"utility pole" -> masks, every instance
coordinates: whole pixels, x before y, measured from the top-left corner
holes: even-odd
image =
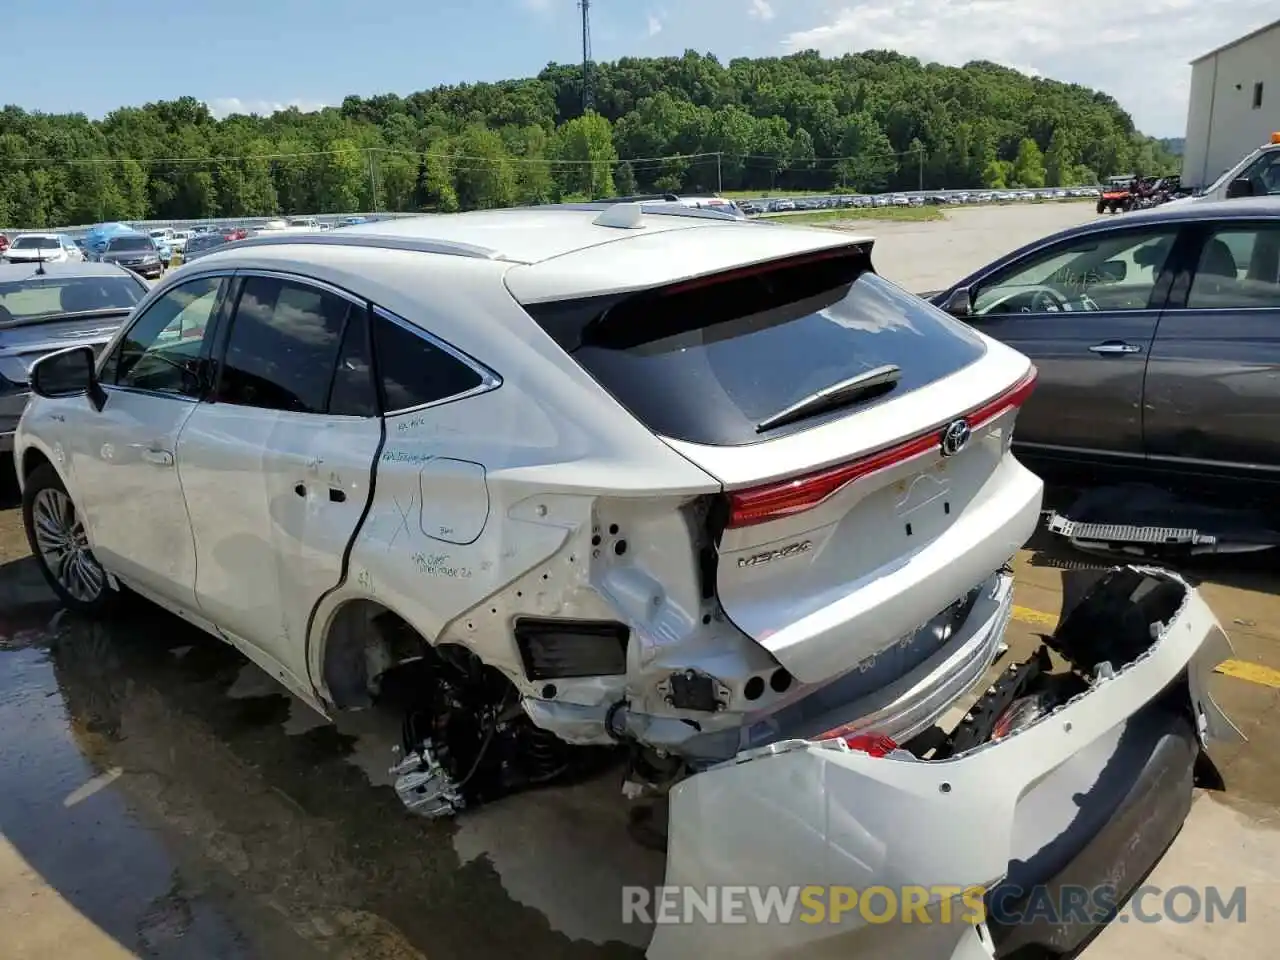
[[[717,195],[723,194],[722,167],[722,153],[717,152],[716,156],[717,168]]]
[[[591,59],[590,0],[579,0],[578,5],[581,11],[582,28],[582,68],[583,78],[582,107],[584,115],[592,110],[594,103],[591,73]]]
[[[918,154],[918,190],[923,192],[923,171],[924,149],[923,144],[917,152]]]

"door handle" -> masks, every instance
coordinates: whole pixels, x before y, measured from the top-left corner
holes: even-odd
[[[141,458],[148,463],[159,466],[172,466],[174,462],[173,454],[169,451],[152,448],[142,450]]]
[[[1142,351],[1141,346],[1127,343],[1120,341],[1109,341],[1094,345],[1088,348],[1093,353],[1106,356],[1115,355],[1124,355],[1137,353]]]

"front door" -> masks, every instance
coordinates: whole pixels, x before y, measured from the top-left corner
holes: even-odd
[[[154,301],[135,320],[102,365],[101,376],[107,400],[100,412],[87,405],[75,414],[84,421],[67,431],[79,503],[86,520],[94,552],[105,566],[144,590],[194,611],[195,548],[175,460],[178,438],[204,387],[209,322],[221,300],[226,280],[211,276],[181,284]]]
[[[196,592],[201,611],[249,656],[304,696],[310,692],[305,653],[309,620],[321,597],[342,582],[345,560],[368,501],[374,461],[381,442],[382,426],[371,376],[366,305],[335,290],[298,278],[246,275],[233,310],[216,389],[209,401],[200,403],[183,430],[178,449],[178,464],[197,547]]]
[[[1154,462],[1182,470],[1280,481],[1280,314],[1280,221],[1228,221],[1199,229],[1196,248],[1185,262],[1195,266],[1175,285],[1171,303],[1161,319],[1149,362],[1146,393],[1146,442],[1148,457]]]
[[[982,332],[1030,356],[1040,372],[1036,390],[1019,416],[1014,442],[1025,453],[1120,461],[1141,459],[1143,452],[1143,387],[1147,359],[1171,276],[1166,268],[1178,235],[1175,227],[1103,229],[1080,235],[1027,256],[974,286],[971,323]]]

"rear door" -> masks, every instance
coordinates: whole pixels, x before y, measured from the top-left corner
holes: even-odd
[[[242,274],[211,401],[201,402],[183,429],[176,456],[197,545],[196,596],[203,613],[247,653],[279,678],[310,695],[305,646],[310,617],[322,595],[344,578],[348,551],[369,498],[372,469],[383,435],[371,373],[367,304],[341,290],[305,278],[273,274]]]
[[[1280,480],[1280,219],[1260,221],[1232,220],[1198,227],[1186,270],[1174,286],[1170,308],[1162,315],[1149,362],[1146,392],[1146,448],[1151,460],[1180,469]]]
[[[1143,452],[1142,396],[1147,359],[1172,276],[1167,266],[1179,235],[1177,225],[1132,228],[1119,226],[1096,230],[1040,249],[980,280],[971,287],[973,313],[968,319],[977,329],[1031,357],[1040,373],[1037,388],[1018,419],[1017,447],[1033,454],[1119,461],[1140,460]]]

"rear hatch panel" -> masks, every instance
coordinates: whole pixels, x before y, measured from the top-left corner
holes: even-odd
[[[1035,529],[1042,486],[1008,454],[1016,412],[1035,382],[1030,361],[875,275],[866,241],[816,248],[809,231],[765,229],[767,244],[748,228],[744,251],[729,243],[705,244],[721,261],[740,265],[643,290],[524,305],[532,317],[633,416],[725,487],[725,508],[711,533],[717,547],[715,590],[728,617],[803,682],[819,682],[850,668],[912,632],[999,569]],[[838,402],[805,406],[833,386],[879,371],[891,371],[887,380]],[[803,240],[799,254],[740,263],[795,236]],[[800,406],[806,413],[770,427],[774,414]],[[692,230],[662,237],[668,244],[706,231]],[[576,276],[578,254],[556,270]],[[641,255],[641,276],[657,267]],[[616,244],[630,251],[645,237]]]

